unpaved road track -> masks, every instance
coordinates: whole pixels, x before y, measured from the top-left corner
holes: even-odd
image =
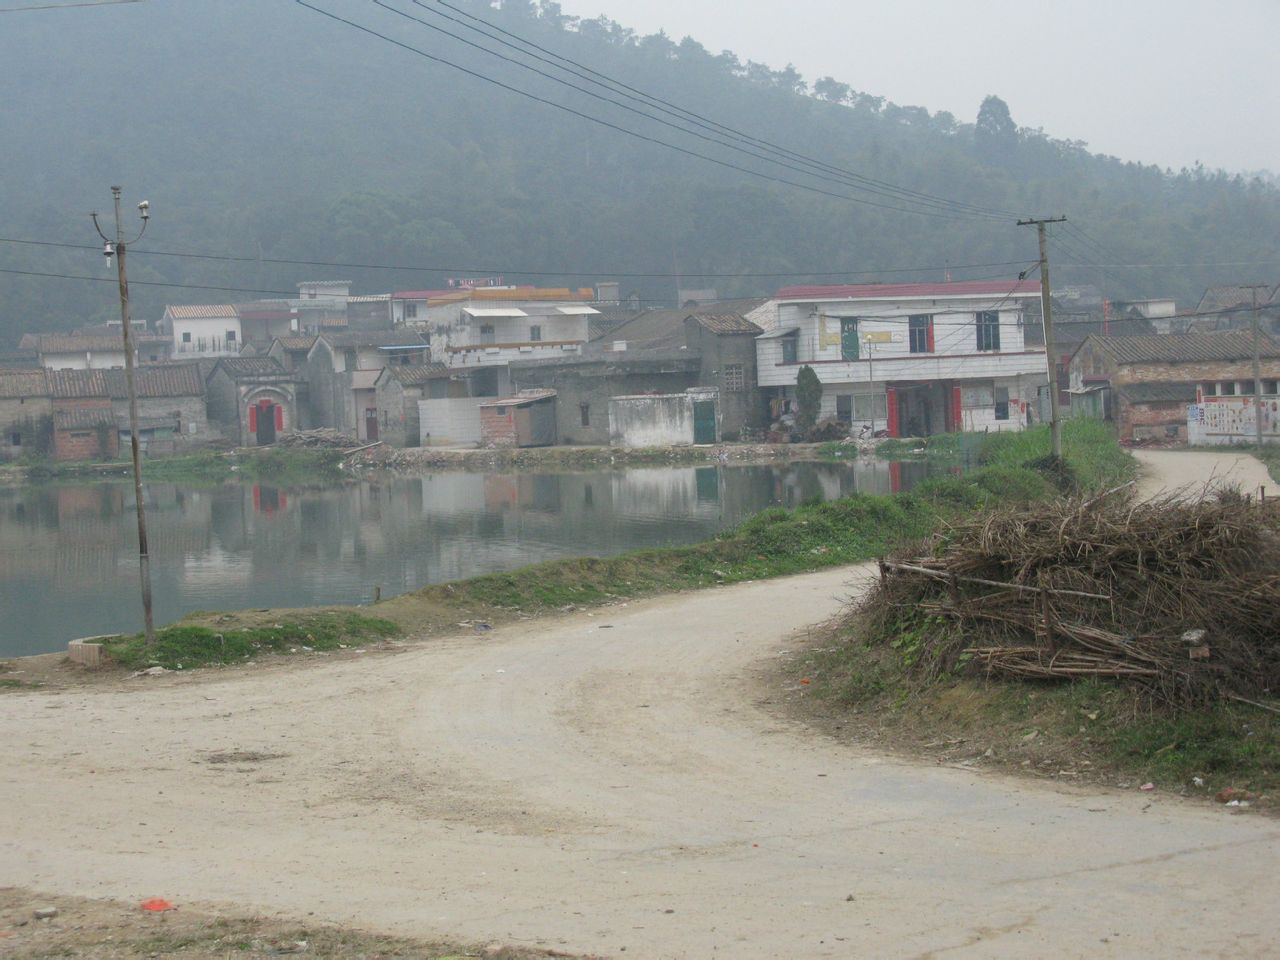
[[[1247,454],[1224,451],[1134,450],[1133,454],[1141,466],[1139,493],[1143,496],[1153,496],[1163,492],[1184,489],[1197,492],[1206,484],[1235,484],[1244,492],[1256,495],[1260,486],[1267,487],[1269,496],[1280,492],[1280,484],[1270,478],[1266,467],[1261,461]]]
[[[866,568],[703,591],[414,647],[405,653],[310,665],[279,665],[213,679],[140,680],[130,693],[97,689],[0,697],[0,883],[92,897],[154,897],[300,915],[384,932],[538,944],[569,951],[648,958],[971,957],[1275,957],[1280,951],[1280,824],[1151,794],[1068,790],[958,769],[906,764],[833,742],[778,717],[769,703],[798,692],[756,684],[754,668],[787,648],[792,633],[833,613]]]

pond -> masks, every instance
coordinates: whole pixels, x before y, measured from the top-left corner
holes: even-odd
[[[888,493],[908,489],[930,471],[927,463],[860,462],[641,468],[565,473],[437,473],[317,487],[278,487],[263,483],[205,486],[157,482],[146,485],[156,622],[163,625],[192,611],[360,603],[438,583],[557,558],[606,554],[702,541],[767,507],[842,496],[853,492]],[[125,481],[0,487],[0,657],[60,651],[71,638],[141,629],[133,487]]]

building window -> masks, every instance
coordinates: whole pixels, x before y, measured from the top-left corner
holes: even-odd
[[[722,372],[724,388],[728,392],[742,392],[745,388],[745,373],[743,364],[726,364]]]
[[[851,423],[853,418],[853,395],[841,394],[836,396],[836,419],[840,422],[847,425]]]
[[[1239,385],[1239,391],[1242,395],[1246,394],[1251,396],[1254,392],[1255,386],[1255,381],[1241,381]]]
[[[1000,351],[1000,338],[999,315],[996,311],[984,311],[976,314],[976,328],[977,336],[976,345],[978,351]]]
[[[862,394],[853,396],[853,415],[855,420],[864,421],[887,420],[887,395],[883,393],[877,394]]]
[[[580,418],[581,426],[586,427],[590,426],[590,407],[589,403],[580,403]]]
[[[22,446],[22,436],[20,432],[14,432],[10,434],[10,440],[11,446],[18,447]]]
[[[841,340],[841,356],[844,361],[855,361],[860,359],[860,347],[858,327],[858,320],[854,318],[840,318]]]
[[[228,343],[233,343],[237,340],[237,336],[235,330],[230,330],[226,332],[226,339]]]
[[[1201,392],[1204,397],[1212,397],[1217,395],[1217,383],[1209,382],[1201,384]]]
[[[1236,386],[1235,382],[1223,382],[1219,384],[1218,396],[1236,396]]]
[[[996,387],[994,391],[994,401],[995,419],[998,421],[1005,421],[1009,420],[1009,390],[1005,387]]]
[[[934,349],[934,336],[933,317],[929,315],[914,315],[909,317],[909,329],[910,353],[932,353]]]
[[[405,319],[415,319],[417,316],[417,303],[404,303],[404,312],[403,314]]]
[[[792,334],[781,338],[781,348],[782,358],[781,362],[785,364],[793,364],[798,362],[798,334]]]
[[[1263,393],[1269,395],[1275,395],[1279,392],[1278,387],[1280,384],[1277,380],[1263,380]]]
[[[493,325],[485,324],[480,327],[480,344],[493,344],[496,342],[495,331]]]
[[[182,335],[181,339],[183,343],[188,344],[192,342],[192,335],[190,331],[184,331]]]
[[[532,342],[538,342],[542,340],[542,330],[540,325],[531,325],[529,332],[529,340]]]
[[[410,356],[406,354],[401,354],[397,359],[399,365],[406,366],[410,365],[411,360]]]

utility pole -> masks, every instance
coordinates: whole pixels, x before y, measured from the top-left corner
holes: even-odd
[[[149,222],[149,204],[146,200],[138,204],[142,226],[137,236],[126,244],[121,217],[121,188],[114,185],[111,189],[114,203],[115,236],[112,240],[102,229],[96,212],[91,214],[95,228],[104,241],[104,253],[109,263],[112,256],[116,257],[125,360],[125,375],[129,406],[130,435],[138,531],[141,587],[146,645],[149,649],[155,644],[148,542],[141,473],[139,425],[134,365],[134,354],[126,263],[127,246],[140,240]]]
[[[1041,281],[1041,299],[1049,388],[1051,420],[1052,451],[1055,458],[1062,460],[1062,437],[1057,378],[1057,360],[1053,330],[1046,224],[1066,222],[1065,216],[1047,218],[1032,218],[1016,221],[1019,226],[1036,225],[1038,233]]]
[[[1256,443],[1260,451],[1264,441],[1262,419],[1262,387],[1260,367],[1260,321],[1258,295],[1259,289],[1270,289],[1269,285],[1255,285],[1248,285],[1252,295],[1252,368],[1254,383],[1255,429]]]

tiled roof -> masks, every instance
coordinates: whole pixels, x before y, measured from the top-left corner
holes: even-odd
[[[477,405],[481,408],[506,407],[518,406],[541,400],[551,399],[557,396],[557,390],[540,388],[522,391],[514,396],[484,401]]]
[[[695,313],[690,315],[692,319],[705,329],[714,334],[748,334],[757,336],[763,332],[760,327],[736,313],[721,313],[705,314]]]
[[[280,343],[283,349],[290,352],[305,352],[309,351],[316,341],[317,337],[313,335],[309,336],[293,336],[277,338],[276,342]]]
[[[19,345],[23,349],[35,350],[42,354],[101,352],[106,353],[125,352],[121,335],[68,333],[70,334],[26,334]],[[144,333],[134,333],[133,337],[135,348],[145,345],[168,343],[170,338]]]
[[[675,349],[683,346],[686,340],[684,325],[686,318],[716,315],[745,314],[765,303],[763,298],[711,302],[694,308],[656,309],[646,310],[615,326],[597,335],[595,339],[605,346],[614,341],[627,341],[629,350],[638,347],[646,349]]]
[[[250,379],[261,377],[286,376],[288,373],[275,357],[236,357],[234,358],[224,358],[218,361],[214,369],[223,368],[233,380]]]
[[[1197,394],[1196,384],[1188,382],[1157,382],[1153,383],[1141,383],[1118,386],[1116,390],[1132,403],[1195,403]]]
[[[90,429],[102,426],[116,426],[115,415],[110,407],[100,408],[80,408],[65,410],[54,410],[53,419],[55,429]]]
[[[1268,289],[1253,290],[1248,287],[1232,285],[1221,285],[1207,288],[1195,312],[1200,313],[1237,309],[1251,308],[1256,294],[1258,304],[1263,305],[1270,299],[1272,291]]]
[[[166,307],[165,315],[172,319],[189,319],[218,318],[233,319],[238,316],[236,305],[228,304],[198,305],[191,304],[171,305]]]
[[[365,347],[392,347],[425,348],[429,344],[419,333],[401,330],[364,330],[366,331],[324,332],[321,336],[331,346],[339,349]]]
[[[79,399],[93,397],[126,398],[128,394],[125,371],[121,369],[104,370],[47,370],[47,383],[50,397],[63,399]],[[198,368],[195,364],[140,365],[135,371],[135,388],[138,397],[160,397],[203,396],[204,384]]]
[[[444,363],[431,363],[422,365],[406,366],[394,365],[384,368],[388,374],[405,386],[419,385],[431,380],[449,376],[449,369]]]
[[[19,399],[39,397],[45,397],[49,395],[45,369],[35,369],[33,370],[0,370],[0,398],[9,399]]]
[[[945,298],[950,297],[1028,296],[1040,294],[1040,283],[1035,280],[1000,280],[996,281],[959,281],[943,283],[829,285],[795,286],[783,288],[776,293],[777,299],[804,300],[849,299]]]
[[[1189,334],[1175,334],[1113,338],[1090,336],[1085,342],[1092,342],[1113,357],[1117,363],[1172,363],[1206,361],[1234,361],[1251,359],[1253,355],[1253,338],[1249,331],[1231,331],[1219,333]],[[1267,336],[1260,336],[1260,355],[1267,358],[1280,358],[1280,343]]]

